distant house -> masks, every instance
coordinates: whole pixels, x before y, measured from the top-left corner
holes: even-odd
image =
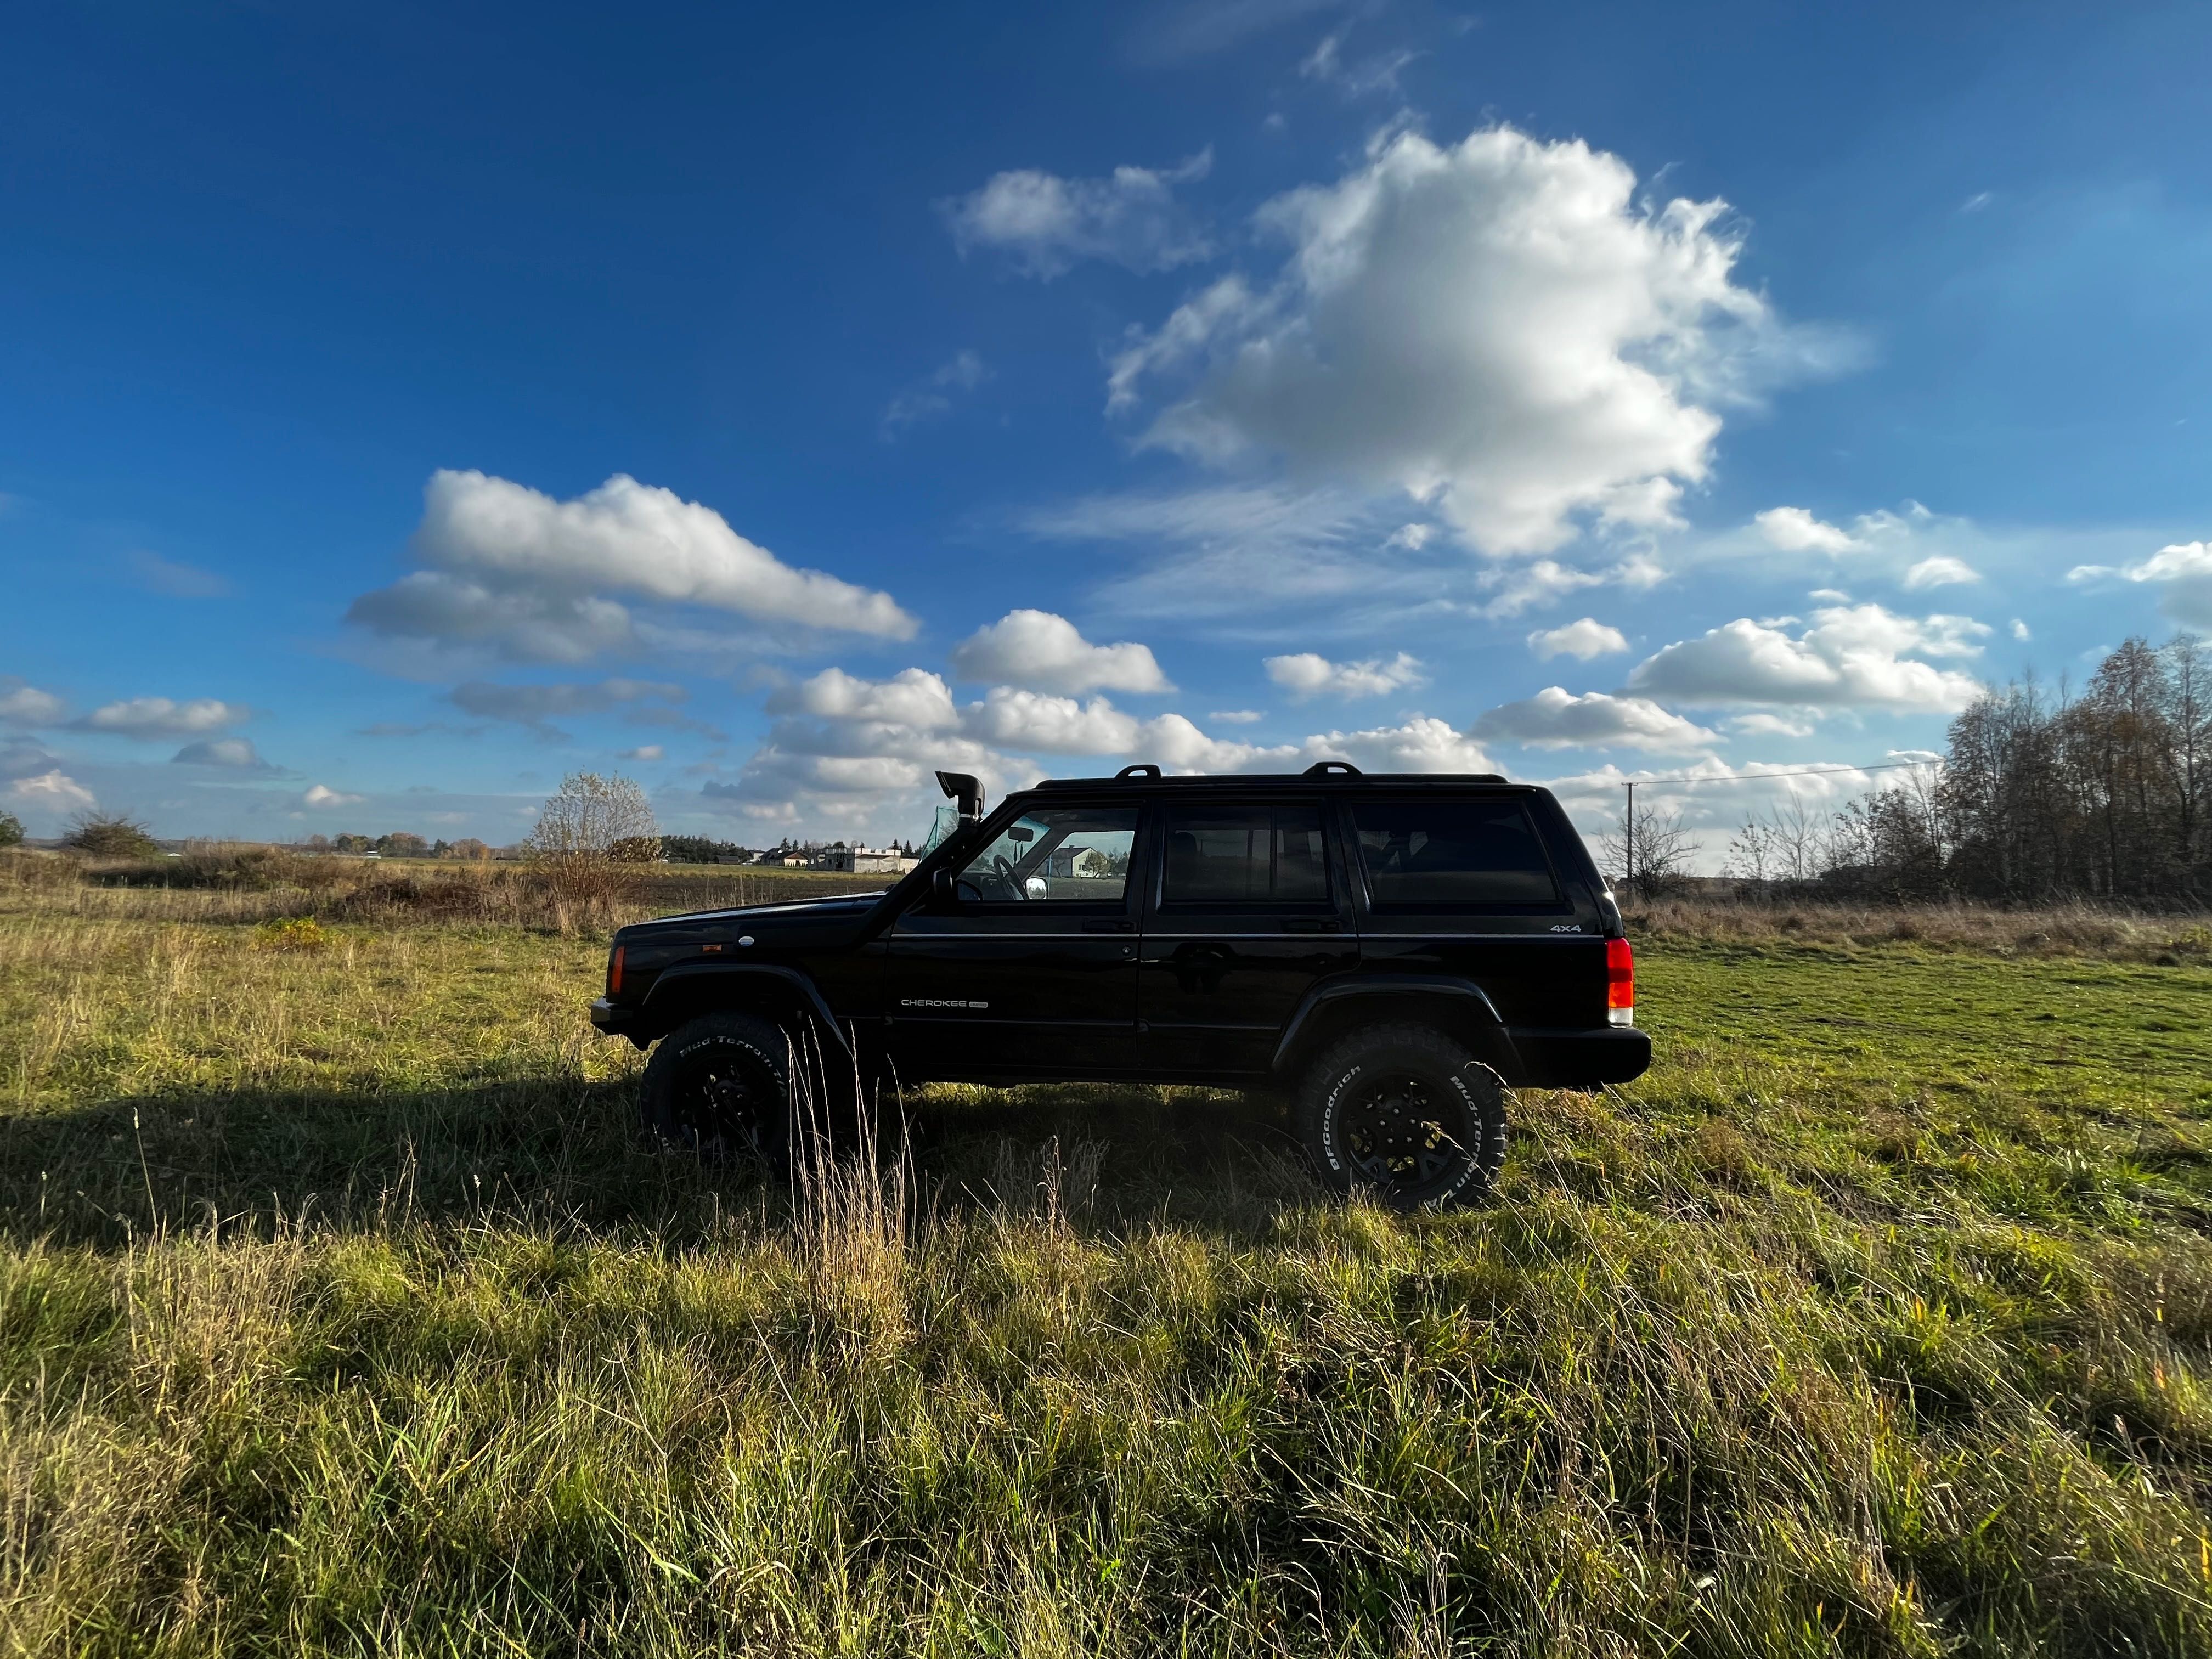
[[[858,844],[851,846],[836,846],[825,850],[819,868],[843,872],[902,874],[915,868],[919,860],[902,854],[896,847],[872,848]]]

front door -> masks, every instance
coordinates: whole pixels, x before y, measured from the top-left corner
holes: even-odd
[[[900,918],[890,938],[886,1036],[901,1073],[917,1079],[1066,1075],[1135,1068],[1137,895],[1131,877],[1140,810],[1130,804],[1064,804],[1055,801],[1009,822],[956,873],[951,902],[926,898]]]
[[[1337,874],[1323,805],[1318,801],[1254,802],[1169,802],[1158,808],[1164,849],[1154,903],[1146,921],[1139,978],[1139,1012],[1147,1030],[1148,1058],[1158,1070],[1184,1073],[1247,1074],[1267,1069],[1279,1034],[1304,996],[1318,980],[1356,966],[1358,949],[1348,899]]]

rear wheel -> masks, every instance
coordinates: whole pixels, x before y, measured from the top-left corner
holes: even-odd
[[[1506,1128],[1504,1086],[1495,1073],[1443,1034],[1420,1025],[1383,1025],[1358,1030],[1332,1045],[1306,1072],[1294,1100],[1294,1124],[1322,1179],[1339,1192],[1361,1190],[1397,1208],[1440,1207],[1478,1202],[1488,1194],[1503,1160]]]
[[[645,1129],[662,1144],[714,1163],[759,1162],[775,1173],[787,1170],[791,1145],[790,1045],[784,1031],[766,1020],[746,1015],[718,1012],[690,1021],[661,1042],[646,1066],[641,1109]]]

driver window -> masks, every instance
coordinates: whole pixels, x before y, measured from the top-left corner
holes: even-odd
[[[1139,813],[1135,807],[1066,808],[1033,810],[1006,827],[957,873],[955,891],[968,902],[1120,902],[1124,899]]]

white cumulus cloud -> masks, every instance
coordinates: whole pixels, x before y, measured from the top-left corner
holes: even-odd
[[[1815,611],[1812,625],[1794,638],[1781,627],[1741,617],[1695,639],[1671,644],[1635,668],[1629,687],[1694,705],[1765,704],[1827,708],[1857,708],[1929,713],[1954,712],[1969,703],[1982,688],[1971,674],[1938,667],[1907,656],[1970,657],[1978,654],[1990,628],[1968,617],[1937,615],[1917,620],[1869,604]]]
[[[1765,510],[1754,515],[1754,524],[1767,544],[1778,550],[1844,553],[1856,550],[1861,544],[1846,531],[1818,519],[1808,509],[1790,505]]]
[[[315,783],[305,791],[301,798],[302,804],[310,808],[331,808],[356,805],[367,799],[363,795],[337,792],[321,783]]]
[[[1625,653],[1630,648],[1628,641],[1620,630],[1586,617],[1553,629],[1532,631],[1527,637],[1527,643],[1533,654],[1545,660],[1565,655],[1586,662],[1601,655]]]
[[[794,568],[738,533],[714,510],[622,475],[568,502],[480,471],[442,470],[426,488],[424,516],[410,545],[425,568],[353,601],[347,619],[389,636],[489,647],[518,661],[574,662],[638,644],[635,618],[616,594],[651,602],[703,607],[763,622],[898,638],[911,637],[918,624],[889,596],[817,571]]]
[[[1376,659],[1353,662],[1334,662],[1313,652],[1265,658],[1263,665],[1270,679],[1301,700],[1323,695],[1352,697],[1379,696],[1424,684],[1426,678],[1419,660],[1401,651],[1390,659]]]
[[[58,814],[94,809],[97,802],[92,792],[57,768],[41,774],[17,778],[8,783],[4,798],[18,807],[29,811]]]
[[[998,173],[976,191],[939,204],[961,253],[982,246],[1007,253],[1023,274],[1049,281],[1086,259],[1102,259],[1143,274],[1164,270],[1209,256],[1212,249],[1200,219],[1174,197],[1176,186],[1203,179],[1212,167],[1210,149],[1170,169],[1118,167],[1106,178],[1072,179],[1034,168]]]
[[[2068,573],[2069,581],[2080,582],[2116,576],[2131,582],[2155,584],[2163,588],[2160,607],[2168,616],[2188,625],[2212,627],[2212,542],[2201,541],[2166,545],[2147,560],[2121,568],[2080,564]]]
[[[46,726],[60,723],[67,708],[63,699],[54,694],[12,679],[3,683],[7,689],[0,690],[0,723],[27,728]]]
[[[1004,683],[1068,695],[1101,690],[1146,693],[1173,690],[1148,647],[1133,641],[1097,646],[1085,640],[1074,624],[1055,613],[1022,608],[983,628],[955,647],[950,660],[957,676],[965,681]]]
[[[1720,202],[1641,202],[1628,164],[1579,141],[1548,143],[1494,126],[1449,147],[1403,130],[1380,140],[1363,163],[1334,183],[1291,191],[1260,210],[1260,228],[1291,245],[1289,260],[1264,288],[1229,276],[1186,301],[1157,331],[1136,337],[1112,364],[1109,404],[1126,408],[1147,379],[1189,371],[1194,384],[1152,422],[1146,440],[1213,462],[1253,449],[1281,455],[1301,471],[1348,477],[1368,489],[1400,489],[1441,515],[1468,542],[1492,554],[1542,553],[1571,539],[1580,520],[1644,529],[1673,523],[1681,488],[1706,477],[1723,405],[1818,363],[1824,348],[1780,325],[1765,299],[1732,279],[1740,242]]]
[[[1139,722],[1102,697],[1092,697],[1087,702],[1007,686],[993,687],[983,701],[963,710],[963,729],[971,737],[996,746],[1031,752],[1077,755],[1115,755],[1129,753],[1138,742]]]
[[[185,737],[220,731],[250,718],[250,708],[210,697],[180,702],[164,697],[148,696],[119,701],[104,705],[73,723],[79,729],[145,739]]]
[[[1660,752],[1688,750],[1705,747],[1717,740],[1716,734],[1645,698],[1594,692],[1576,696],[1553,685],[1528,699],[1493,708],[1475,722],[1470,732],[1475,738],[1513,742],[1529,748],[1626,748]]]

